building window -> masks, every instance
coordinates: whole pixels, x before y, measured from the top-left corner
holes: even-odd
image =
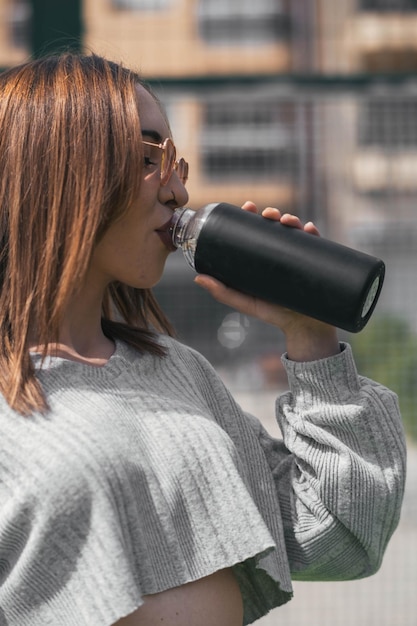
[[[373,147],[379,147],[393,150],[398,149],[417,148],[417,97],[403,99],[383,98],[371,98],[363,104],[360,116],[359,129],[359,142],[362,146]]]
[[[417,10],[417,0],[359,0],[359,9],[365,11],[391,11],[389,12],[413,11]]]
[[[114,8],[128,10],[159,10],[169,8],[173,0],[111,0],[111,4]]]
[[[11,42],[14,47],[26,49],[30,47],[31,25],[32,12],[31,3],[29,0],[11,0],[9,3],[9,29]]]
[[[205,105],[204,129],[202,139],[202,166],[205,176],[213,180],[221,181],[241,179],[246,180],[255,179],[281,180],[293,177],[297,168],[297,150],[294,130],[296,113],[294,103],[272,100],[261,101],[248,99],[247,95],[228,102],[210,102]]]
[[[226,43],[230,44],[237,43],[262,43],[280,40],[289,36],[290,26],[289,12],[286,7],[286,2],[282,0],[199,0],[198,5],[198,22],[201,37],[209,43]]]

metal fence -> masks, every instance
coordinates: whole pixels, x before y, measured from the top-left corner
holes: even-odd
[[[195,101],[202,124],[193,135],[196,177],[205,182],[198,190],[198,203],[203,203],[240,197],[241,202],[250,199],[262,205],[266,188],[271,190],[270,204],[300,215],[302,219],[315,221],[323,235],[382,258],[386,264],[386,279],[378,306],[367,327],[357,335],[340,337],[353,342],[362,371],[380,379],[399,392],[410,435],[417,434],[415,426],[416,390],[413,346],[417,339],[417,282],[414,277],[417,260],[417,81],[411,79],[399,85],[380,81],[356,88],[349,83],[300,86],[292,84],[255,84],[245,99],[243,86],[199,88],[185,93],[165,90],[163,94],[173,115],[175,139],[179,145],[187,145],[189,129],[174,122],[185,118],[174,113],[187,101]],[[282,337],[273,329],[231,311],[215,302],[192,283],[192,273],[178,251],[169,261],[165,277],[154,291],[177,327],[180,337],[200,350],[219,368],[228,368],[236,380],[242,379],[238,371],[255,365],[258,373],[252,380],[255,389],[282,378],[278,357],[283,349]],[[284,187],[288,191],[286,204],[282,207],[276,200]],[[251,198],[244,196],[247,179],[253,181]],[[284,278],[277,276],[277,289]],[[191,163],[191,186],[193,179],[193,167]]]
[[[168,110],[176,143],[190,162],[190,205],[194,208],[214,200],[240,203],[250,198],[260,206],[273,205],[315,222],[323,235],[382,258],[386,264],[386,278],[380,301],[367,327],[358,335],[339,334],[351,343],[361,372],[397,390],[409,438],[408,481],[403,515],[380,572],[370,579],[349,583],[296,583],[294,601],[258,622],[264,626],[416,626],[415,604],[417,537],[417,315],[417,130],[417,47],[415,43],[416,0],[264,0],[260,2],[230,0],[103,0],[101,12],[131,11],[139,27],[134,39],[140,42],[141,11],[156,13],[155,32],[159,34],[157,16],[186,4],[196,17],[195,32],[209,47],[280,42],[292,59],[294,73],[287,66],[286,75],[263,76],[252,69],[250,74],[207,76],[182,77],[179,69],[176,80],[152,83]],[[180,339],[201,351],[214,365],[244,407],[261,418],[269,430],[279,435],[273,416],[274,394],[287,388],[280,360],[285,341],[278,331],[220,305],[192,283],[193,274],[179,251],[170,257],[164,277],[154,292],[176,327]],[[99,1],[0,0],[1,20],[9,21],[3,35],[18,52],[30,42],[34,50],[47,51],[48,38],[65,34],[78,43],[93,25],[81,23],[88,9],[96,8],[95,19],[100,19]],[[361,18],[368,15],[382,17],[376,22]],[[107,29],[108,43],[112,47],[112,31]]]
[[[397,390],[409,437],[409,475],[403,517],[380,572],[370,579],[351,583],[296,583],[294,601],[259,621],[265,626],[284,623],[288,626],[357,626],[411,626],[416,623],[413,593],[417,577],[413,557],[417,552],[417,440],[416,416],[417,400],[417,282],[414,275],[417,265],[417,82],[410,79],[401,82],[373,81],[359,84],[326,82],[305,85],[291,83],[255,84],[242,102],[247,86],[201,86],[181,91],[164,89],[162,96],[173,114],[175,139],[179,145],[187,145],[189,129],[178,123],[184,116],[174,114],[184,101],[196,100],[203,126],[194,137],[197,168],[207,168],[209,182],[199,194],[198,203],[235,197],[242,185],[242,173],[255,181],[252,200],[257,201],[257,191],[269,186],[272,194],[283,185],[292,189],[284,208],[316,222],[324,235],[380,257],[386,262],[386,279],[378,306],[366,328],[355,336],[341,332],[340,337],[352,343],[360,371]],[[154,291],[177,328],[180,338],[205,354],[213,363],[242,404],[261,418],[270,430],[278,432],[272,416],[275,390],[284,390],[287,384],[279,361],[285,342],[278,331],[212,301],[208,295],[193,284],[193,272],[186,264],[179,251],[169,261],[165,276]],[[219,182],[225,197],[212,198]]]

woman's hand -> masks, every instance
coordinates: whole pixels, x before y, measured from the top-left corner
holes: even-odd
[[[340,352],[336,329],[324,323],[295,312],[281,306],[263,301],[230,288],[212,277],[200,274],[195,278],[195,282],[208,291],[216,300],[233,308],[240,312],[276,326],[282,330],[286,338],[288,357],[293,360],[300,361],[309,361],[327,357]],[[302,229],[314,236],[319,236],[319,231],[311,221],[303,225],[299,218],[287,213],[282,215],[277,208],[268,207],[262,211],[262,217],[278,221],[287,226]],[[257,206],[252,202],[246,202],[241,208],[247,211],[257,213]]]

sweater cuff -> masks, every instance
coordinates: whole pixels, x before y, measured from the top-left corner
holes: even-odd
[[[286,352],[282,357],[282,362],[287,374],[290,391],[297,395],[300,393],[305,394],[309,389],[317,394],[324,395],[328,398],[335,397],[340,397],[341,390],[347,388],[351,391],[358,391],[359,385],[358,375],[352,352],[351,346],[341,341],[340,346],[341,351],[337,354],[320,360],[305,362],[298,362],[289,360]]]

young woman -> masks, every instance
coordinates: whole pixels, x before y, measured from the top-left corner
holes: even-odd
[[[291,389],[277,401],[277,415],[284,441],[271,439],[256,419],[241,410],[205,359],[171,337],[170,327],[149,290],[160,280],[170,250],[165,231],[173,210],[187,202],[185,161],[177,161],[171,132],[161,106],[137,74],[97,56],[66,54],[29,62],[0,75],[0,337],[0,624],[10,626],[155,626],[239,626],[250,623],[291,598],[291,578],[317,580],[359,578],[375,573],[399,518],[404,484],[405,445],[395,394],[356,373],[350,347],[338,343],[335,329],[290,311],[248,298],[203,275],[195,279],[216,298],[283,330],[288,350],[283,359]],[[262,215],[317,235],[315,227],[269,207]],[[256,212],[255,204],[246,202],[243,209]]]

